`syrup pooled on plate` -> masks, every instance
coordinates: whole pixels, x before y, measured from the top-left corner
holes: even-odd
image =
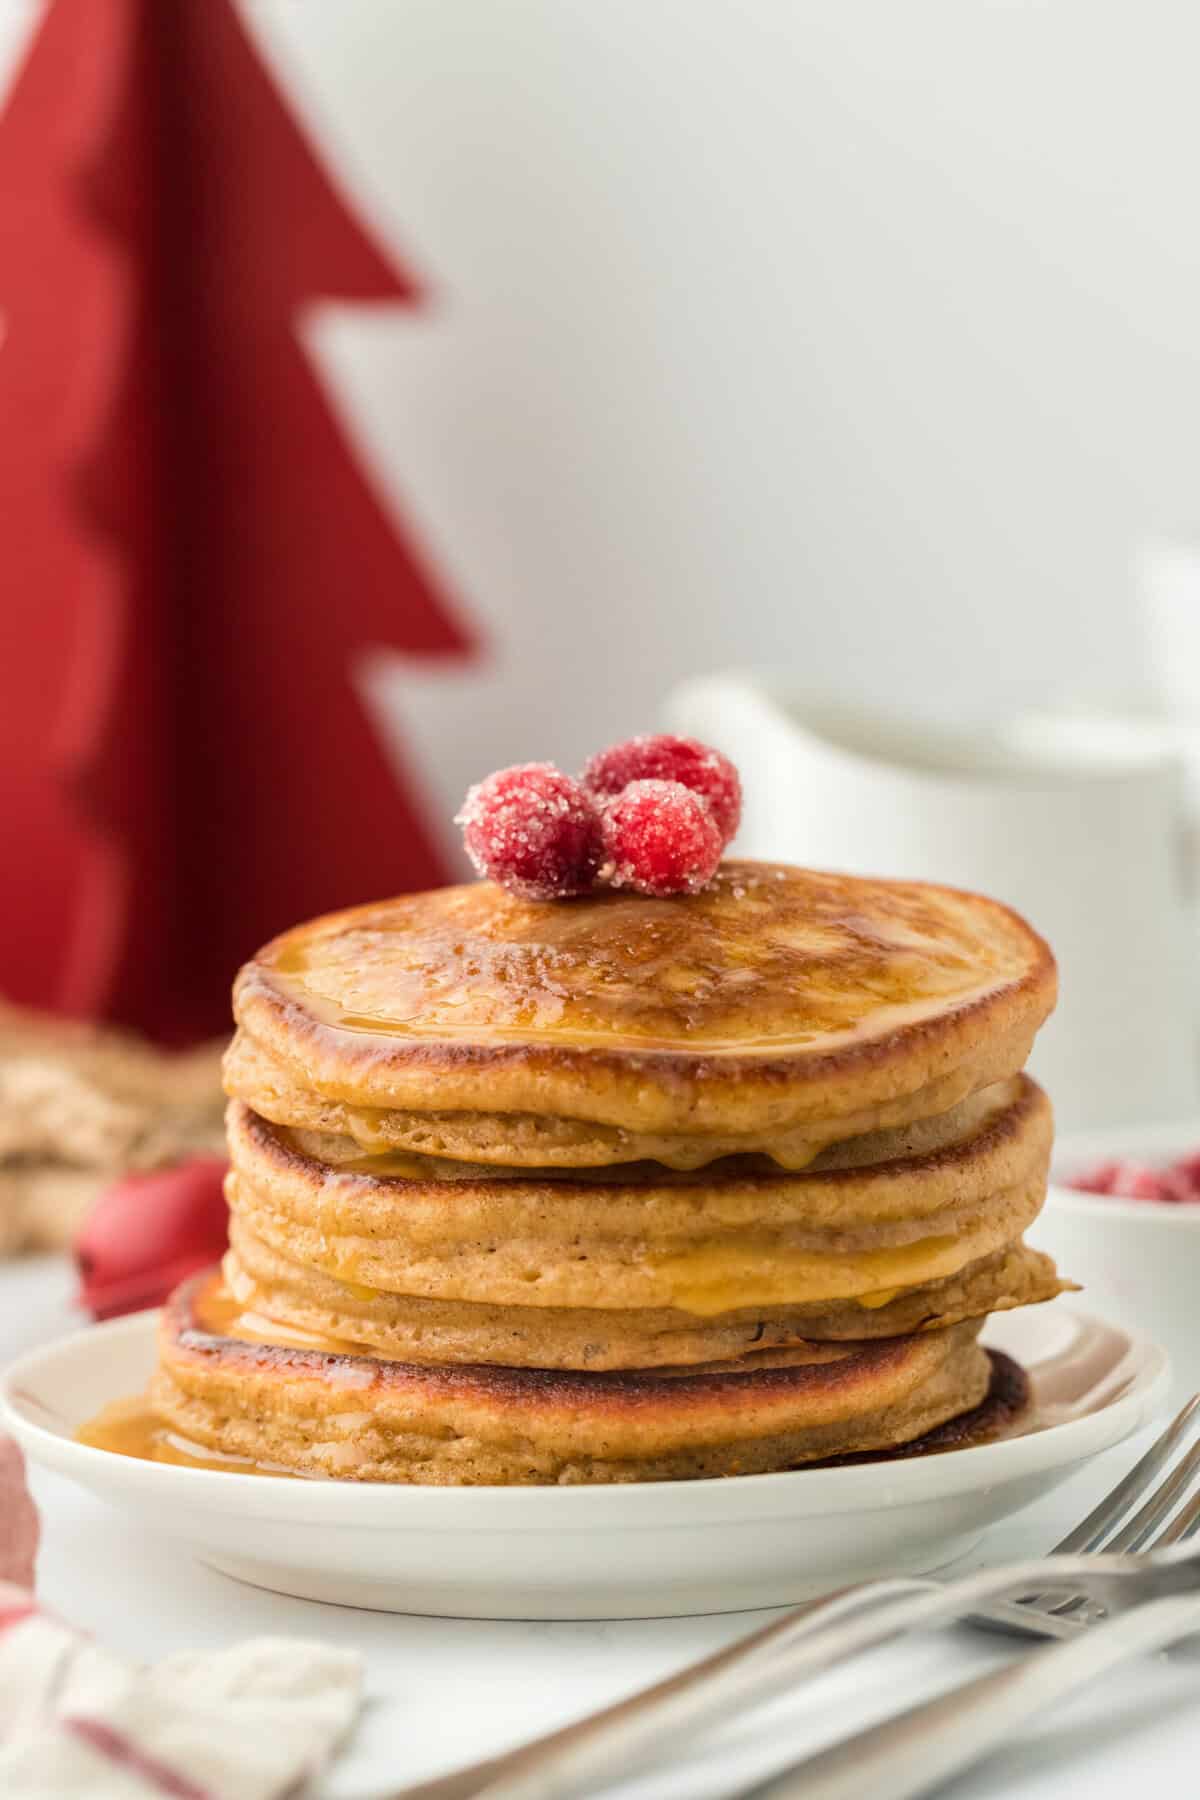
[[[290,1471],[215,1452],[190,1442],[167,1428],[157,1414],[147,1395],[113,1401],[76,1433],[77,1442],[113,1453],[148,1461],[168,1463],[194,1468],[288,1477]]]
[[[76,1432],[77,1442],[117,1454],[194,1468],[290,1477],[293,1473],[285,1468],[219,1452],[194,1443],[169,1428],[159,1416],[148,1393],[111,1402]],[[196,1326],[215,1337],[319,1350],[340,1354],[355,1354],[359,1346],[277,1325],[237,1299],[215,1274],[195,1297]]]

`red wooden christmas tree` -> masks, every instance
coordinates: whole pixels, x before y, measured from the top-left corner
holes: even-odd
[[[320,167],[227,0],[53,0],[0,118],[0,577],[6,631],[0,667],[0,815],[7,863],[0,895],[0,992],[34,1003],[116,1018],[175,1042],[223,1027],[236,963],[275,929],[325,908],[445,878],[416,801],[389,768],[352,684],[355,659],[375,644],[439,656],[468,654],[471,642],[455,611],[360,466],[296,334],[303,304],[319,297],[415,304],[418,289],[372,242]]]

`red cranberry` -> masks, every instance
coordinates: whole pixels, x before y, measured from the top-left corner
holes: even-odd
[[[590,759],[581,776],[584,785],[602,801],[615,797],[634,781],[653,780],[679,783],[706,798],[726,846],[734,836],[740,820],[742,797],[740,780],[734,764],[719,751],[696,740],[667,734],[638,736],[612,746]]]
[[[1162,1179],[1158,1171],[1131,1159],[1120,1164],[1114,1174],[1108,1192],[1115,1197],[1131,1199],[1158,1200],[1171,1197],[1164,1192]]]
[[[1200,1151],[1177,1160],[1168,1172],[1186,1187],[1190,1198],[1200,1199]]]
[[[1073,1190],[1102,1195],[1112,1193],[1112,1183],[1123,1166],[1119,1161],[1112,1159],[1095,1165],[1070,1179],[1066,1184]]]
[[[539,900],[565,897],[585,892],[592,886],[602,857],[599,815],[593,799],[579,783],[550,764],[533,763],[499,770],[471,788],[456,820],[463,828],[465,848],[477,872],[523,898]]]
[[[644,894],[659,896],[697,893],[711,880],[720,861],[723,838],[706,800],[677,781],[641,780],[630,783],[605,810],[603,828],[607,876],[614,887],[629,886]]]

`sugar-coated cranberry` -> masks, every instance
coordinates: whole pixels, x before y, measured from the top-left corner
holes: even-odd
[[[228,1164],[220,1157],[196,1156],[164,1169],[124,1176],[101,1194],[77,1235],[73,1252],[81,1279],[79,1302],[97,1318],[107,1318],[160,1303],[187,1276],[220,1260],[227,1246],[227,1213],[223,1184]]]
[[[700,794],[678,782],[646,779],[630,782],[605,810],[603,820],[606,876],[614,887],[628,886],[647,895],[695,894],[708,884],[718,867],[723,847],[722,834],[707,802]]]
[[[1123,1165],[1117,1159],[1110,1159],[1094,1165],[1072,1177],[1064,1184],[1073,1190],[1102,1195],[1111,1193],[1113,1182],[1117,1177]]]
[[[1084,1170],[1065,1184],[1075,1190],[1127,1199],[1154,1200],[1172,1204],[1200,1202],[1200,1153],[1178,1159],[1166,1168],[1156,1168],[1132,1158],[1106,1160]]]
[[[524,899],[553,899],[586,892],[594,881],[602,856],[599,810],[589,793],[576,781],[549,763],[531,763],[499,770],[471,788],[455,821],[463,827],[464,845],[476,871]]]
[[[1186,1187],[1189,1198],[1200,1199],[1200,1151],[1179,1159],[1172,1164],[1168,1173]]]
[[[1176,1167],[1172,1167],[1157,1172],[1158,1198],[1166,1202],[1184,1204],[1191,1203],[1200,1197],[1185,1174]]]
[[[640,735],[602,751],[587,762],[581,778],[585,786],[603,801],[617,796],[632,782],[646,780],[677,782],[706,798],[726,846],[737,832],[743,800],[739,776],[732,762],[717,750],[698,741],[668,734]]]
[[[1113,1197],[1132,1199],[1159,1200],[1175,1198],[1173,1194],[1164,1190],[1163,1179],[1159,1172],[1148,1166],[1129,1158],[1119,1165],[1112,1178],[1108,1191]]]

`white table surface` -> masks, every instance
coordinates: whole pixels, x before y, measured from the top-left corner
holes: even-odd
[[[366,1659],[369,1702],[354,1738],[319,1791],[330,1800],[361,1800],[503,1748],[619,1696],[747,1632],[769,1614],[744,1614],[681,1620],[577,1623],[448,1621],[327,1607],[252,1590],[200,1567],[167,1540],[130,1529],[120,1514],[58,1477],[36,1475],[33,1487],[44,1518],[39,1584],[43,1602],[111,1647],[145,1660],[186,1646],[217,1646],[260,1632],[307,1636],[358,1648]],[[1200,1794],[1200,1647],[1145,1661],[1102,1682],[1061,1717],[1035,1725],[1005,1752],[943,1791],[961,1800],[1125,1800],[1144,1794],[1163,1800]],[[748,1719],[682,1766],[619,1790],[649,1800],[711,1800],[740,1792],[751,1779],[894,1708],[901,1699],[932,1693],[1013,1653],[1004,1642],[962,1628],[880,1653]],[[68,1304],[72,1278],[63,1262],[42,1259],[0,1266],[0,1366],[25,1348],[79,1325]],[[1096,1460],[1052,1497],[992,1532],[972,1562],[996,1562],[1046,1549],[1134,1459],[1145,1438]]]

